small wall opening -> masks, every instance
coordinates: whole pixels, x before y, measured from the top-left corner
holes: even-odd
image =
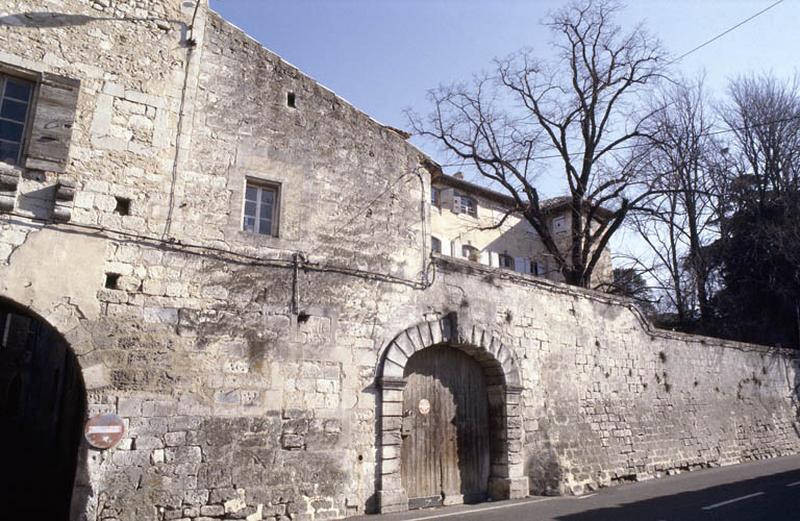
[[[110,273],[106,273],[104,286],[108,289],[119,289],[119,286],[118,286],[121,275],[117,273],[112,273],[108,272]]]
[[[288,92],[287,93],[287,106],[291,108],[296,108],[296,96],[294,92],[290,91]]]
[[[114,211],[114,213],[124,216],[130,215],[131,209],[131,199],[122,197],[115,196],[116,204]]]

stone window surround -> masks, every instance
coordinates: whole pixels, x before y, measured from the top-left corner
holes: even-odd
[[[258,191],[256,205],[256,212],[254,215],[255,222],[254,227],[258,229],[250,232],[256,234],[268,236],[278,237],[280,230],[280,222],[279,218],[281,203],[281,186],[279,183],[267,182],[250,177],[246,177],[244,189],[246,191],[250,186]],[[260,229],[258,222],[261,219],[259,214],[262,203],[263,192],[272,192],[272,207],[271,211],[269,233],[266,233]],[[242,206],[242,226],[244,231],[244,219],[246,215],[245,203]]]
[[[494,500],[526,497],[529,492],[528,477],[524,474],[522,450],[521,378],[518,364],[512,351],[500,341],[498,336],[475,325],[469,333],[459,328],[457,313],[451,313],[437,320],[418,324],[405,330],[386,346],[379,360],[377,380],[380,391],[378,405],[379,450],[377,465],[380,475],[378,486],[379,513],[408,511],[408,498],[402,484],[400,463],[403,392],[405,385],[404,372],[407,361],[418,350],[445,343],[463,351],[477,360],[483,367],[486,376],[491,430],[489,496]]]
[[[230,210],[225,232],[227,240],[243,245],[259,247],[264,246],[272,248],[290,248],[297,245],[293,242],[298,239],[291,234],[289,229],[293,223],[288,210],[288,202],[297,199],[296,191],[301,189],[291,183],[289,174],[282,174],[275,171],[265,172],[259,172],[241,168],[232,168],[228,174],[228,189],[231,194],[229,206]],[[243,229],[244,202],[246,185],[248,181],[279,187],[278,203],[275,213],[278,228],[277,233],[270,235],[265,235],[248,232]]]

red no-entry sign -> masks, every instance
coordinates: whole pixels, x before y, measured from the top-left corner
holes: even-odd
[[[124,423],[120,417],[115,414],[102,414],[92,418],[86,423],[85,430],[85,438],[92,447],[100,449],[106,449],[114,447],[123,437],[125,430]]]

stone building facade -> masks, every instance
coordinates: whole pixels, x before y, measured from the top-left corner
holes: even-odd
[[[20,156],[0,166],[0,366],[0,399],[11,405],[16,367],[3,356],[25,343],[38,323],[37,346],[62,345],[80,372],[65,398],[85,410],[64,432],[82,429],[84,417],[113,412],[126,423],[124,439],[106,451],[79,444],[69,518],[76,520],[332,519],[368,512],[404,510],[410,505],[403,465],[407,390],[417,356],[439,346],[468,355],[481,369],[488,414],[486,492],[495,499],[543,493],[571,493],[681,471],[797,452],[800,447],[797,412],[798,360],[792,352],[654,330],[630,303],[535,277],[430,253],[430,162],[395,131],[372,120],[201,5],[175,0],[49,0],[0,1],[0,75],[32,86]],[[36,448],[2,445],[3,458]]]
[[[564,278],[553,255],[548,251],[538,233],[529,222],[515,213],[509,213],[515,206],[513,199],[507,195],[464,180],[463,174],[448,175],[434,169],[431,181],[431,234],[432,250],[443,255],[464,258],[489,266],[498,267],[562,282]],[[542,201],[542,208],[547,216],[547,222],[556,243],[565,258],[569,258],[571,219],[570,198],[562,196]],[[591,287],[602,288],[614,282],[610,252],[605,249],[593,273]]]

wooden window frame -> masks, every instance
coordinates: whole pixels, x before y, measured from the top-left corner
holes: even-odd
[[[458,214],[465,214],[475,218],[477,218],[477,212],[478,204],[476,199],[468,195],[460,193],[456,193],[454,199],[453,211]],[[462,202],[469,200],[470,204],[466,205]]]
[[[275,237],[279,237],[279,221],[281,197],[281,184],[250,177],[246,177],[242,194],[242,213],[240,221],[242,231],[258,236]],[[263,233],[260,229],[260,223],[261,219],[259,218],[262,202],[262,195],[265,190],[273,193],[273,199],[272,210],[270,220],[271,225],[268,233]],[[248,230],[245,226],[245,220],[248,216],[246,212],[247,198],[247,188],[252,187],[258,190],[257,194],[255,214],[254,216],[255,222],[253,230]]]
[[[19,145],[16,159],[10,162],[7,160],[0,159],[0,163],[9,164],[15,166],[22,166],[24,163],[32,125],[31,124],[32,116],[35,112],[35,106],[37,94],[37,81],[24,75],[19,75],[8,72],[3,66],[0,70],[0,109],[2,108],[2,104],[6,99],[6,88],[9,79],[28,84],[30,88],[29,94],[29,98],[26,103],[24,120],[21,122],[0,116],[0,120],[5,120],[17,124],[22,124],[22,132],[19,143],[6,139],[0,138],[0,141]],[[11,101],[24,102],[17,98],[8,97]]]

